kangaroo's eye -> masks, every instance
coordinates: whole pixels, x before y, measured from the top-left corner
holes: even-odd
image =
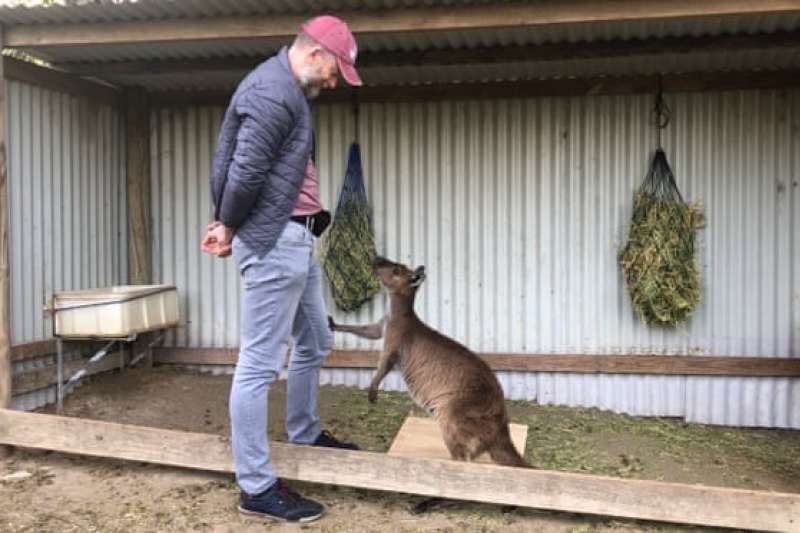
[[[393,275],[398,276],[401,274],[400,269],[399,267],[394,267],[393,270]]]

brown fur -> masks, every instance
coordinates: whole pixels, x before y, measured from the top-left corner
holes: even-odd
[[[439,425],[446,445],[453,459],[470,461],[487,451],[494,462],[506,466],[530,467],[515,449],[508,430],[508,419],[501,387],[490,367],[468,348],[430,328],[417,317],[413,308],[416,293],[424,278],[424,266],[413,271],[401,264],[378,257],[375,263],[375,271],[390,296],[390,310],[387,316],[377,324],[358,326],[339,325],[329,319],[331,329],[376,339],[383,333],[384,344],[377,372],[371,383],[368,397],[371,402],[376,401],[378,386],[396,364],[401,370],[410,393],[417,403],[430,412]]]

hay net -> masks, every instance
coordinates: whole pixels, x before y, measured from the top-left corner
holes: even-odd
[[[373,272],[373,264],[376,254],[371,210],[366,195],[359,143],[353,142],[349,149],[347,171],[339,196],[332,224],[322,242],[321,251],[323,268],[328,278],[332,295],[337,307],[346,312],[355,311],[372,298],[380,289],[379,283]]]
[[[652,156],[647,174],[635,194],[633,211],[627,243],[618,255],[634,311],[645,324],[678,327],[685,323],[700,301],[701,282],[695,256],[696,230],[704,226],[704,218],[697,204],[685,202],[677,186],[675,178],[664,151],[661,147],[659,133],[659,145]],[[660,131],[669,121],[659,119],[657,126]]]

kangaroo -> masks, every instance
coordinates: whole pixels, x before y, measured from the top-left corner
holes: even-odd
[[[510,437],[503,392],[497,378],[486,363],[466,347],[429,327],[420,320],[413,309],[417,290],[425,279],[424,265],[412,271],[406,266],[378,256],[374,262],[375,272],[390,297],[390,308],[388,314],[376,324],[350,326],[337,324],[329,316],[329,325],[333,331],[347,332],[371,339],[385,338],[377,371],[369,387],[368,398],[373,404],[377,399],[377,391],[382,380],[396,365],[400,368],[412,398],[437,421],[450,455],[455,460],[470,461],[487,451],[494,462],[501,465],[530,468],[515,448]]]

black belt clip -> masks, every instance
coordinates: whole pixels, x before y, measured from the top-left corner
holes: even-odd
[[[291,216],[290,220],[296,223],[298,223],[306,227],[315,237],[319,237],[327,228],[330,223],[331,217],[330,212],[323,210],[311,215],[295,216]]]

